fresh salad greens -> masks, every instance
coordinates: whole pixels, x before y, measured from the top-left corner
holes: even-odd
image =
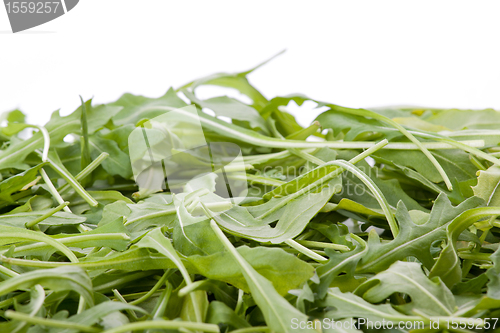
[[[67,117],[55,112],[45,126],[27,125],[23,112],[16,110],[1,114],[0,141],[0,332],[58,333],[181,332],[495,332],[500,329],[500,221],[500,112],[493,110],[472,110],[395,107],[372,109],[352,109],[298,95],[267,98],[248,82],[247,75],[260,66],[241,73],[220,73],[201,78],[155,99],[127,94],[112,104],[94,105],[90,99]],[[205,160],[203,146],[177,155],[183,147],[194,146],[193,127],[170,117],[168,128],[154,121],[173,110],[181,117],[196,117],[212,157],[216,143],[231,143],[242,157],[240,166],[225,164],[224,173],[216,170],[214,160]],[[286,109],[292,102],[301,105],[307,101],[324,110],[310,126],[303,128]],[[222,96],[201,100],[196,89],[208,85],[221,87],[242,98]],[[155,158],[166,174],[135,173],[148,157]],[[217,181],[226,182],[229,197],[222,197],[217,190]],[[230,191],[228,181],[244,184],[244,191]],[[169,173],[186,182],[164,181]],[[173,158],[160,161],[161,150]],[[200,174],[207,166],[213,173]],[[228,152],[223,144],[219,152]]]

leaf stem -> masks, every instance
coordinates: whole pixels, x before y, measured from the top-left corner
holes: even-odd
[[[190,118],[195,118],[205,127],[219,134],[229,136],[251,145],[272,148],[279,148],[283,149],[294,148],[322,148],[327,147],[337,149],[364,149],[373,147],[376,143],[368,141],[354,141],[350,142],[336,141],[324,141],[318,142],[298,140],[285,140],[268,137],[247,129],[223,121],[205,114],[196,115],[184,110],[172,107],[162,106],[153,106],[155,107],[144,108],[143,111],[150,110],[154,110],[173,111]],[[395,142],[387,144],[384,149],[411,150],[420,150],[422,146],[425,149],[453,149],[454,147],[448,144],[439,142],[434,142],[422,143],[417,140],[419,144],[407,142]]]
[[[42,167],[40,171],[40,172],[50,192],[59,204],[59,205],[63,205],[65,202],[56,189],[45,171]],[[69,212],[67,213],[72,213],[68,206],[67,205],[63,207],[64,211]]]
[[[78,247],[80,242],[85,242],[101,240],[130,240],[130,238],[127,234],[123,233],[111,233],[89,234],[84,234],[78,234],[75,236],[71,236],[63,238],[58,238],[57,241],[62,244],[68,246],[74,247]],[[39,249],[47,246],[47,244],[43,242],[33,243],[34,244],[23,245],[15,248],[13,253],[15,254],[24,252],[26,251],[39,250]],[[9,250],[1,250],[0,255],[5,253]]]
[[[399,234],[399,228],[393,215],[391,211],[391,208],[385,197],[377,186],[371,178],[370,178],[359,169],[352,164],[346,161],[336,160],[336,161],[327,162],[332,165],[337,165],[351,172],[357,177],[371,190],[382,209],[385,215],[394,238]]]
[[[78,263],[79,261],[72,251],[64,245],[49,236],[44,234],[44,233],[28,230],[22,229],[14,228],[21,231],[6,231],[2,232],[2,237],[18,238],[19,240],[23,239],[42,242],[50,245],[61,252],[66,255],[69,260],[73,263]],[[3,259],[6,257],[2,257],[2,261],[9,262]],[[5,259],[10,259],[9,257]]]
[[[363,109],[353,109],[339,106],[335,105],[329,105],[332,111],[337,111],[363,117],[370,117],[386,123],[396,128],[419,148],[435,167],[441,176],[447,186],[448,190],[452,191],[452,186],[451,182],[446,173],[442,167],[436,159],[423,144],[410,133],[401,125],[389,118],[378,113],[371,111]]]
[[[252,327],[248,327],[239,329],[237,329],[229,332],[232,333],[256,333],[261,332],[265,333],[272,332],[270,328],[266,326],[256,326]]]
[[[80,172],[75,176],[75,180],[79,181],[83,179],[89,175],[98,167],[99,167],[104,160],[109,157],[109,153],[103,152],[94,160],[89,164]],[[67,183],[63,185],[58,189],[60,193],[64,193],[65,192],[70,188],[70,185],[71,184]]]
[[[88,124],[87,121],[87,112],[85,103],[80,95],[81,105],[81,128],[82,132],[81,143],[81,170],[85,169],[91,160],[89,146]]]
[[[1,273],[11,278],[16,278],[14,277],[19,276],[19,273],[15,272],[16,271],[11,270],[6,267],[2,265],[0,265],[0,273]]]
[[[139,304],[143,302],[153,295],[165,282],[168,277],[174,272],[168,268],[163,275],[153,287],[153,288],[149,290],[146,294],[139,298],[133,301],[129,302],[129,304],[134,305],[135,305]]]
[[[199,280],[201,281],[196,281],[186,286],[179,290],[178,294],[180,297],[184,297],[185,296],[191,292],[195,290],[206,282],[206,280]]]
[[[25,223],[26,228],[31,228],[33,227],[44,220],[50,217],[65,207],[69,205],[69,203],[70,202],[66,201],[56,207],[52,209],[48,212],[34,220]]]
[[[52,160],[49,158],[48,160],[50,164],[49,165],[81,196],[90,206],[95,207],[99,204],[82,186],[74,177]]]
[[[458,255],[460,258],[468,260],[481,261],[489,261],[490,259],[491,253],[469,253],[459,252]]]
[[[157,318],[162,317],[162,316],[165,311],[171,296],[172,290],[172,286],[167,280],[166,284],[166,288],[163,291],[159,297],[158,302],[155,307],[152,313],[153,318]]]
[[[133,219],[127,220],[123,225],[127,226],[136,222],[143,219],[149,219],[163,216],[168,215],[172,215],[176,214],[176,208],[172,206],[164,210],[163,210],[138,217]],[[215,202],[213,203],[207,203],[205,204],[207,208],[212,208],[216,209],[219,208],[224,207],[228,204],[224,203],[221,203]],[[196,209],[195,211],[196,213],[200,210]]]
[[[107,330],[103,333],[123,333],[131,331],[148,330],[148,329],[155,330],[179,330],[184,329],[189,330],[202,331],[212,333],[220,333],[219,328],[216,324],[196,323],[198,322],[178,321],[155,320],[153,321],[136,322],[127,324]]]
[[[262,219],[271,214],[277,210],[283,207],[290,201],[301,195],[310,191],[314,189],[328,181],[340,175],[345,169],[337,168],[328,174],[298,191],[287,196],[287,200],[284,200],[276,205],[271,209],[257,217],[257,219]],[[388,144],[388,140],[384,139],[372,147],[361,153],[350,160],[349,162],[353,164],[357,163],[383,147]],[[331,165],[332,162],[328,162],[310,171],[313,172],[319,168]]]
[[[49,319],[38,317],[33,317],[27,314],[10,310],[7,310],[4,314],[6,318],[27,322],[34,325],[39,325],[43,326],[77,330],[81,332],[96,333],[102,332],[101,330],[90,326],[73,323],[69,321],[65,321],[59,320]]]
[[[328,261],[328,259],[318,254],[304,246],[300,244],[292,239],[289,239],[284,241],[286,244],[303,254],[316,261],[320,262],[324,262]]]
[[[116,298],[121,302],[125,304],[131,304],[129,303],[128,303],[117,289],[113,289],[112,291]],[[129,309],[127,309],[126,312],[135,320],[139,319],[138,318],[136,314],[133,310]]]
[[[344,245],[329,243],[313,241],[303,240],[297,240],[296,242],[302,245],[312,247],[321,248],[325,248],[334,249],[334,250],[346,252],[351,250],[350,248]]]

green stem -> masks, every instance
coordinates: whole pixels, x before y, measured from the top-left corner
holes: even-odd
[[[149,293],[147,293],[141,297],[129,303],[129,304],[134,305],[135,305],[139,304],[143,302],[153,295],[165,282],[167,278],[171,275],[173,271],[171,270],[166,270],[165,272],[158,282],[154,285],[152,289],[147,292]]]
[[[357,177],[371,190],[382,209],[385,215],[394,238],[399,234],[399,228],[391,211],[391,208],[385,197],[377,186],[372,179],[367,176],[359,169],[352,164],[345,161],[337,160],[335,161],[328,162],[328,164],[337,165],[351,172]]]
[[[27,322],[34,325],[38,325],[50,327],[54,327],[66,329],[73,329],[81,332],[96,333],[102,332],[100,329],[67,321],[58,320],[41,318],[42,317],[33,317],[27,314],[13,311],[11,310],[7,310],[4,315],[6,318]]]
[[[49,236],[45,235],[45,234],[29,230],[21,229],[25,232],[2,232],[2,237],[9,238],[16,238],[18,241],[23,239],[28,240],[36,241],[45,243],[51,246],[65,254],[72,263],[78,263],[79,261],[72,251],[64,245]],[[3,259],[12,259],[8,258],[2,257],[2,261],[7,262],[9,261]]]
[[[165,330],[179,330],[183,329],[188,330],[202,331],[212,333],[219,333],[219,327],[214,324],[209,324],[193,322],[181,321],[154,320],[156,321],[135,322],[127,324],[114,328],[107,330],[102,333],[123,333],[131,331],[135,331],[152,329]]]
[[[241,311],[245,308],[243,306],[244,302],[243,298],[244,294],[244,292],[242,289],[238,289],[238,297],[236,306],[234,311],[237,315],[241,315]]]
[[[89,175],[98,167],[99,167],[104,160],[109,157],[109,153],[103,152],[84,169],[74,177],[76,181],[79,181],[83,179]],[[60,193],[64,193],[65,192],[70,188],[70,184],[66,183],[58,189]]]
[[[47,162],[48,160],[50,166],[64,178],[67,182],[71,184],[79,194],[83,196],[83,198],[87,200],[91,206],[97,206],[97,202],[83,189],[79,183],[74,184],[74,182],[70,179],[71,175],[67,176],[65,171],[58,167],[53,161],[49,159],[48,155],[50,147],[50,137],[49,133],[45,127],[33,125],[29,125],[28,127],[33,127],[39,129],[43,136],[44,144],[43,150],[41,153],[37,150],[34,150],[42,157],[42,162]],[[61,205],[64,202],[47,175],[43,168],[40,171],[44,180],[49,188],[52,194]],[[71,212],[67,206],[64,208],[66,212]]]
[[[248,174],[244,175],[240,174],[229,174],[228,177],[229,178],[237,180],[245,180],[251,183],[259,184],[268,186],[272,186],[276,187],[285,184],[286,182],[276,179],[261,176],[257,175]]]
[[[66,246],[74,247],[78,247],[79,243],[84,242],[89,242],[99,240],[130,240],[130,238],[127,234],[123,233],[113,233],[91,234],[85,234],[84,234],[62,238],[58,238],[57,241],[62,244]],[[14,248],[14,254],[21,253],[28,251],[34,251],[39,250],[47,246],[47,244],[43,242],[39,242],[33,244],[25,245]],[[5,253],[9,250],[1,250],[0,255]]]
[[[337,244],[331,243],[320,242],[304,240],[297,240],[298,243],[302,245],[310,247],[323,248],[327,248],[345,252],[350,251],[350,248],[344,245]]]
[[[65,170],[59,166],[52,160],[49,157],[49,165],[80,195],[90,206],[95,207],[98,205],[98,202],[83,188],[79,182],[74,179],[72,175]]]
[[[20,304],[30,298],[30,292],[25,292],[23,293],[13,297],[11,297],[3,301],[0,301],[0,309],[7,308],[8,308],[14,304],[14,302],[17,302],[17,304]]]
[[[172,290],[172,286],[167,280],[166,284],[166,288],[163,291],[159,298],[154,310],[152,311],[152,315],[154,319],[161,317],[162,317],[165,311],[171,296]]]
[[[318,254],[304,246],[295,241],[291,239],[289,239],[284,241],[286,244],[303,254],[316,261],[320,262],[324,262],[328,261],[328,259]]]
[[[320,179],[312,183],[298,191],[287,196],[287,200],[284,200],[276,205],[271,209],[259,216],[258,219],[262,219],[271,214],[277,210],[285,206],[289,202],[297,197],[314,189],[328,181],[340,175],[345,169],[337,168],[331,172]],[[388,140],[384,139],[372,147],[363,152],[352,159],[349,162],[353,164],[357,163],[383,147],[388,144]],[[324,164],[319,167],[324,167],[330,165],[333,161]],[[310,171],[314,172],[317,168]]]
[[[437,170],[441,176],[447,186],[448,190],[452,191],[452,186],[451,182],[446,173],[442,167],[436,159],[423,144],[410,133],[401,125],[391,119],[372,111],[361,109],[352,109],[338,106],[334,105],[329,105],[332,110],[350,114],[358,116],[366,117],[370,117],[386,123],[394,127],[398,130],[418,147],[431,162]],[[452,144],[449,141],[448,144]]]
[[[63,203],[52,209],[48,212],[36,219],[32,221],[28,222],[25,223],[26,228],[31,228],[44,220],[50,217],[65,207],[69,205],[69,202],[63,202]]]
[[[260,332],[267,333],[271,333],[272,331],[269,327],[263,326],[257,326],[253,327],[249,327],[238,329],[229,332],[232,333],[256,333]]]
[[[425,133],[419,132],[409,131],[418,136],[444,142],[450,145],[470,153],[476,156],[480,157],[493,163],[500,166],[500,160],[496,158],[492,155],[484,152],[474,147],[466,142],[456,141],[447,137],[436,134]],[[484,145],[484,139],[483,141],[483,147]],[[474,140],[477,141],[479,140]]]
[[[171,207],[164,210],[144,215],[133,219],[127,220],[123,225],[127,226],[136,222],[140,220],[154,218],[163,216],[176,214],[176,209],[175,207]],[[206,207],[215,209],[219,208],[219,209],[224,207],[228,204],[224,203],[219,203],[216,202],[212,203],[205,203]],[[198,212],[199,210],[200,209],[196,208],[195,212]]]
[[[0,265],[0,273],[1,273],[11,278],[16,278],[14,277],[19,276],[19,273],[13,271],[2,265]]]
[[[491,253],[467,253],[459,252],[458,255],[460,258],[468,260],[479,261],[486,261],[490,260]]]
[[[247,129],[223,121],[205,114],[194,114],[188,111],[176,108],[164,106],[156,106],[143,109],[143,111],[150,110],[154,110],[173,111],[180,114],[184,117],[190,118],[194,118],[198,121],[205,127],[219,134],[231,137],[236,138],[240,141],[256,146],[285,149],[292,148],[322,148],[326,147],[338,149],[366,149],[374,146],[375,142],[357,141],[350,142],[336,141],[323,141],[319,142],[296,140],[285,140],[268,137]],[[385,149],[410,150],[421,150],[423,146],[425,149],[453,149],[454,147],[448,144],[439,142],[418,143],[398,142],[386,144]]]
[[[72,265],[71,263],[63,262],[41,261],[30,260],[24,259],[11,258],[0,255],[0,262],[3,262],[8,264],[27,267],[46,268],[53,268],[61,266]]]
[[[463,264],[462,265],[462,277],[465,278],[468,274],[473,265],[474,261],[472,260],[464,260]],[[477,246],[476,246],[472,249],[472,253],[476,254],[480,252],[481,248],[481,246],[484,242],[486,238],[489,233],[489,229],[485,230],[484,230],[479,240],[481,245]],[[496,217],[491,216],[488,222],[489,222],[490,226],[491,226]]]
[[[121,294],[117,289],[113,289],[112,291],[116,298],[121,302],[125,304],[129,304],[124,298]],[[135,320],[139,319],[138,318],[136,314],[133,310],[127,309],[126,312]]]
[[[47,174],[43,168],[42,169],[41,167],[40,172],[49,190],[49,191],[59,204],[59,205],[63,205],[65,202],[58,192]],[[69,212],[67,213],[72,213],[68,206],[67,205],[63,207],[64,211]]]
[[[312,155],[302,151],[300,149],[294,148],[288,148],[288,152],[289,151],[293,154],[305,160],[305,161],[309,161],[317,165],[321,165],[325,163],[323,160],[319,159]],[[276,127],[275,121],[271,117],[267,119],[268,126],[271,130],[271,132],[276,138],[280,139],[285,140],[285,137],[280,133]],[[319,127],[319,122],[314,122],[317,123],[316,128],[317,130]]]
[[[89,146],[89,137],[88,132],[87,113],[86,106],[81,96],[80,95],[81,105],[81,127],[82,131],[81,144],[81,169],[83,169],[89,164],[91,160]]]
[[[206,280],[199,280],[201,281],[196,281],[188,285],[187,285],[181,289],[180,289],[178,293],[179,297],[183,297],[195,290],[206,282]]]
[[[317,165],[322,165],[326,162],[306,152],[302,151],[298,149],[289,149],[293,154],[304,159],[305,160]]]

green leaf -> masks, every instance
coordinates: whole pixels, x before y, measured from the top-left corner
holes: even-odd
[[[445,126],[448,128],[455,130],[468,129],[476,129],[499,128],[500,124],[500,112],[492,109],[478,110],[469,110],[450,109],[437,112],[435,115],[426,118],[426,121],[433,124]]]
[[[246,246],[242,246],[237,248],[238,253],[243,257],[246,262],[252,266],[254,270],[271,282],[280,295],[285,295],[289,290],[298,288],[303,283],[313,276],[314,270],[311,265],[278,248],[272,248],[262,247],[250,248]],[[197,273],[205,276],[211,279],[223,281],[246,291],[250,290],[243,273],[229,253],[225,252],[204,256],[196,255],[185,258],[195,267]]]
[[[340,253],[326,248],[326,252],[330,258],[328,262],[322,265],[317,268],[317,274],[320,279],[320,283],[318,287],[318,291],[320,298],[323,298],[326,294],[329,287],[333,280],[342,273],[346,273],[349,277],[353,278],[354,272],[359,261],[366,255],[369,250],[365,241],[354,234],[350,236],[355,247],[351,252]]]
[[[328,128],[333,130],[334,136],[338,135],[341,133],[345,134],[344,139],[348,141],[385,138],[390,139],[403,136],[400,132],[394,130],[394,128],[387,125],[378,120],[350,114],[343,113],[332,110],[330,111],[324,112],[315,119],[317,121],[321,124],[322,128]]]
[[[198,105],[202,108],[207,108],[213,111],[217,117],[224,116],[232,119],[237,122],[235,123],[244,122],[248,123],[249,127],[255,129],[259,129],[268,135],[268,131],[264,120],[258,112],[257,110],[235,99],[224,96],[216,97],[204,100],[200,100],[190,93],[184,92],[185,95],[194,103]]]
[[[460,261],[457,252],[456,243],[460,235],[471,225],[481,219],[488,217],[500,215],[500,207],[484,207],[482,208],[469,209],[458,216],[446,227],[447,233],[447,243],[433,267],[430,273],[429,277],[439,276],[447,286],[451,288],[457,283],[461,281],[462,273],[460,267]]]
[[[14,227],[4,226],[0,226],[0,233],[2,234],[2,238],[0,238],[0,245],[10,244],[21,241],[21,240],[26,241],[36,241],[45,243],[58,250],[68,257],[72,262],[78,262],[78,260],[71,250],[61,243],[54,239],[48,236],[43,233]]]
[[[187,270],[176,251],[173,247],[169,239],[164,236],[161,231],[161,228],[156,228],[151,231],[135,245],[139,247],[145,247],[154,249],[172,261],[181,273],[187,285],[190,285],[192,282],[191,278]],[[191,293],[188,297],[191,304],[189,312],[193,319],[198,322],[203,322],[203,319],[206,313],[206,306],[205,302],[199,299],[196,293]]]
[[[186,106],[186,103],[177,96],[173,89],[170,88],[166,93],[166,94],[158,98],[150,98],[129,94],[124,94],[115,102],[109,105],[121,108],[121,111],[112,117],[113,123],[118,126],[130,124],[135,125],[141,120],[146,119],[151,119],[166,112],[160,109],[154,108],[158,106],[167,106],[176,108],[180,108]]]
[[[26,115],[21,111],[17,109],[10,111],[4,112],[0,114],[0,122],[5,120],[10,123],[24,123],[25,121]]]
[[[279,294],[273,286],[271,282],[257,272],[238,252],[232,245],[222,232],[212,219],[211,224],[218,237],[240,268],[247,283],[251,293],[256,303],[262,312],[268,326],[273,330],[280,332],[292,332],[290,324],[293,319],[300,321],[306,321],[308,317],[295,308]],[[311,332],[313,331],[305,328],[300,330],[292,330],[296,332]]]
[[[38,270],[22,274],[14,278],[9,279],[0,283],[0,296],[5,295],[17,290],[22,289],[29,288],[38,284],[56,291],[72,290],[78,292],[91,307],[93,304],[92,284],[89,277],[81,268],[75,267],[61,267],[57,268],[44,270]]]
[[[215,218],[222,228],[227,231],[238,236],[252,239],[261,242],[270,242],[274,244],[279,244],[286,240],[294,238],[301,233],[309,222],[323,207],[330,199],[333,194],[339,189],[339,180],[338,178],[331,181],[317,193],[306,193],[288,202],[279,220],[274,228],[270,227],[267,223],[262,223],[258,226],[252,225],[248,225],[244,219],[235,218],[235,214],[230,211]],[[272,205],[269,209],[273,209]]]
[[[494,299],[500,300],[500,249],[494,252],[490,257],[493,263],[493,267],[489,268],[486,273],[486,276],[490,279],[487,285],[488,289],[487,296]]]
[[[140,313],[147,314],[148,312],[143,309],[139,307],[120,302],[107,301],[97,305],[78,314],[72,316],[67,319],[67,322],[72,323],[84,325],[91,326],[100,322],[102,318],[114,313],[125,310],[132,310]],[[78,333],[78,331],[73,329],[56,328],[51,330],[51,333]]]
[[[26,305],[22,305],[15,301],[15,305],[16,311],[28,314],[30,316],[36,316],[40,311],[43,307],[45,299],[45,292],[42,286],[37,284],[32,287],[30,291],[30,302]],[[13,320],[7,323],[0,323],[0,331],[5,332],[14,333],[19,332],[26,328],[27,324],[26,322]]]
[[[41,163],[23,172],[8,178],[0,182],[0,201],[2,200],[13,204],[12,194],[21,191],[31,183],[33,183],[37,178],[39,170],[48,163]]]
[[[129,250],[107,254],[110,252],[106,252],[106,257],[96,256],[90,256],[82,260],[76,265],[87,270],[102,270],[113,269],[127,271],[154,270],[170,268],[177,268],[172,261],[161,254],[157,253],[153,253],[149,250],[145,248],[139,248],[135,246],[131,246]]]
[[[369,279],[356,289],[355,293],[371,303],[380,303],[386,299],[394,293],[402,293],[411,296],[411,302],[397,308],[403,309],[405,313],[411,314],[414,309],[431,316],[441,315],[446,316],[450,316],[456,309],[455,301],[453,295],[449,289],[437,278],[429,279],[423,272],[420,264],[408,262],[397,261],[386,270]]]
[[[454,208],[445,195],[441,194],[436,201],[430,214],[425,222],[417,224],[413,221],[408,211],[403,203],[398,204],[396,215],[398,221],[400,225],[400,234],[393,240],[387,243],[381,242],[378,236],[375,232],[371,232],[368,241],[369,252],[362,258],[357,268],[357,272],[379,272],[386,269],[395,261],[404,259],[411,256],[418,258],[423,265],[429,269],[434,265],[434,260],[430,251],[430,246],[436,241],[446,239],[446,227],[456,216],[465,211],[478,206],[482,204],[482,200],[475,197],[469,199]]]
[[[204,85],[213,85],[230,88],[233,88],[250,98],[254,102],[253,107],[260,111],[268,102],[266,98],[254,87],[249,82],[246,76],[267,63],[284,52],[283,50],[281,52],[249,70],[238,73],[219,73],[211,75],[198,79],[187,84],[178,89],[179,91],[189,90],[193,93],[197,87]]]
[[[42,216],[46,213],[50,211],[50,209],[44,209],[30,212],[26,212],[0,215],[0,225],[16,227],[21,228],[25,228],[26,223],[28,223],[37,219]],[[58,212],[53,215],[45,219],[38,224],[40,226],[52,226],[73,225],[77,225],[85,222],[86,218],[74,214],[63,212]]]
[[[493,166],[486,170],[478,171],[478,175],[477,179],[478,181],[476,186],[472,187],[475,196],[479,197],[485,200],[486,204],[489,206],[500,206],[500,190],[499,186],[500,182],[500,168],[496,166]]]
[[[226,325],[234,329],[250,327],[247,321],[240,317],[230,308],[225,304],[221,302],[217,301],[212,301],[209,306],[208,310],[207,321],[208,323],[217,324],[221,324]]]
[[[126,179],[130,179],[132,176],[132,170],[130,162],[130,157],[125,153],[121,150],[116,142],[102,137],[98,135],[93,135],[89,137],[89,142],[91,153],[92,160],[93,159],[97,158],[101,153],[105,152],[109,154],[108,158],[102,162],[102,166],[107,173],[111,175],[118,175]]]
[[[428,159],[426,159],[422,152],[416,151],[400,151],[382,150],[374,153],[374,158],[381,158],[382,161],[388,161],[395,164],[411,168],[415,170],[420,174],[429,180],[435,183],[440,183],[442,179],[439,173]],[[470,162],[469,155],[461,150],[451,150],[433,151],[432,154],[439,162],[447,174],[451,175],[459,181],[463,181],[474,177],[478,169]]]
[[[337,288],[331,288],[328,292],[325,300],[320,303],[324,306],[330,306],[335,307],[335,310],[331,310],[325,315],[327,318],[338,319],[354,317],[363,318],[373,321],[390,321],[394,323],[405,322],[415,322],[426,321],[422,318],[417,316],[407,316],[396,311],[388,304],[384,304],[374,305],[351,293],[343,293]]]

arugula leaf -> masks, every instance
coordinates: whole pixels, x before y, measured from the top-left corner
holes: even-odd
[[[9,279],[0,283],[0,296],[7,294],[20,289],[29,288],[36,285],[41,285],[56,291],[69,290],[73,290],[79,293],[89,305],[93,305],[92,283],[89,277],[81,268],[75,267],[60,267],[58,268],[28,272],[14,278]]]
[[[293,318],[304,321],[307,317],[292,306],[280,295],[276,291],[270,281],[265,278],[253,269],[236,250],[217,226],[215,222],[211,219],[211,225],[221,242],[237,263],[240,268],[247,283],[251,293],[257,304],[261,310],[267,323],[271,329],[282,332],[292,332],[290,324]],[[307,332],[312,330],[299,330],[299,332]]]
[[[16,192],[21,191],[31,184],[35,182],[37,178],[39,170],[48,163],[41,163],[19,174],[12,176],[7,179],[0,182],[0,200],[11,203],[15,202],[13,201],[12,194]]]
[[[450,316],[455,310],[455,302],[452,292],[438,279],[429,280],[423,272],[420,264],[408,262],[397,261],[386,270],[376,275],[364,283],[356,289],[355,293],[371,303],[378,303],[386,299],[394,293],[398,292],[406,294],[411,297],[411,302],[397,308],[410,315],[413,309],[417,309],[420,311],[429,315],[437,315]]]
[[[279,294],[284,295],[290,290],[296,288],[313,276],[314,272],[314,268],[309,264],[283,251],[282,249],[261,247],[253,248],[243,246],[236,249],[239,255],[261,275],[273,283],[274,287]],[[247,292],[250,290],[243,273],[235,264],[229,253],[223,252],[205,256],[194,255],[187,258],[188,262],[193,265],[197,273],[201,274],[211,279],[227,282]]]
[[[500,181],[500,168],[496,166],[493,166],[486,170],[478,171],[479,174],[477,178],[477,185],[472,188],[475,196],[479,197],[485,200],[486,204],[489,206],[500,206],[500,191],[499,187]]]
[[[434,262],[430,249],[432,243],[446,238],[446,228],[458,214],[478,206],[482,204],[482,200],[474,197],[469,199],[454,208],[445,195],[441,194],[436,201],[431,212],[426,221],[422,223],[417,224],[412,220],[411,216],[403,203],[398,204],[396,215],[401,231],[395,239],[387,243],[382,243],[378,235],[374,232],[370,232],[368,243],[369,252],[362,258],[357,268],[357,272],[379,272],[386,269],[394,262],[398,260],[403,260],[411,256],[415,257],[420,260],[425,267],[432,268]]]

